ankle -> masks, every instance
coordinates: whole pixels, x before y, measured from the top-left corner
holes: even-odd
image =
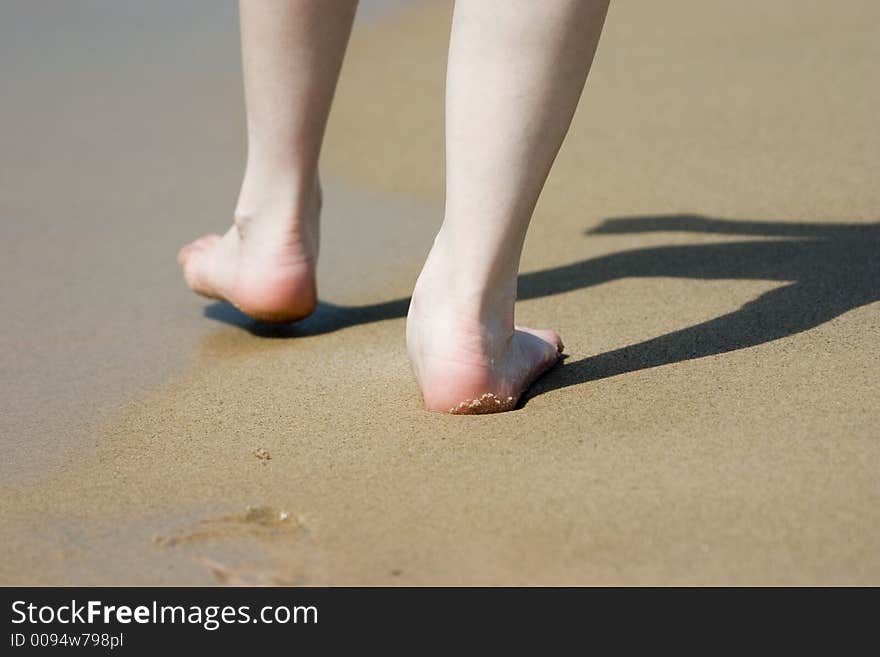
[[[322,200],[320,181],[316,171],[310,175],[294,172],[281,172],[264,173],[249,164],[246,170],[234,213],[236,225],[241,229],[252,223],[272,223],[285,228],[296,227],[315,220],[320,212]]]
[[[477,249],[461,249],[442,228],[436,238],[414,289],[414,300],[430,307],[435,311],[449,311],[457,316],[482,322],[509,318],[511,329],[513,324],[513,309],[516,298],[516,272],[508,273],[496,272]]]
[[[270,242],[276,245],[302,248],[313,260],[318,255],[322,194],[319,179],[315,176],[306,188],[302,182],[288,178],[276,179],[273,185],[264,180],[256,183],[246,175],[234,213],[234,223],[241,238],[254,239],[258,242]]]

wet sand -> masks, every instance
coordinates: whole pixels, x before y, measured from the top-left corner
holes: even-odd
[[[319,312],[304,322],[279,328],[254,324],[229,307],[193,297],[181,283],[174,256],[181,242],[227,224],[237,191],[244,148],[235,16],[220,4],[77,3],[77,10],[20,1],[0,9],[0,73],[7,85],[0,124],[0,204],[3,292],[0,458],[0,584],[843,584],[880,582],[880,391],[880,224],[879,45],[876,2],[750,2],[710,8],[694,0],[651,3],[613,2],[588,88],[536,214],[524,254],[518,321],[560,330],[568,358],[531,390],[522,409],[496,416],[447,417],[422,411],[402,340],[409,293],[442,215],[442,90],[450,5],[434,1],[369,16],[355,30],[329,129],[324,164],[327,193]]]

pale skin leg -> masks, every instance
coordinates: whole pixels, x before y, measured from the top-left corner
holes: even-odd
[[[574,112],[598,41],[608,4],[607,0],[457,0],[454,14],[447,88],[447,194],[445,220],[416,286],[407,322],[407,346],[428,410],[461,412],[492,412],[512,409],[523,390],[557,361],[562,345],[556,332],[513,327],[519,258],[533,209]],[[183,248],[179,255],[187,282],[197,293],[228,300],[253,317],[274,320],[292,320],[311,314],[317,302],[315,279],[320,201],[317,165],[323,134],[356,4],[352,1],[314,2],[307,0],[241,0],[242,39],[248,121],[248,162],[233,226],[223,237],[209,235]]]
[[[595,52],[608,4],[607,0],[503,0],[457,0],[454,13],[447,82],[447,178],[445,219],[414,290],[407,325],[407,340],[410,357],[428,409],[466,414],[511,410],[526,388],[557,361],[563,345],[555,332],[514,326],[514,307],[519,260],[530,218],[551,166],[569,126]]]
[[[248,149],[246,170],[235,213],[234,225],[222,236],[208,235],[182,248],[178,256],[187,282],[194,291],[213,298],[226,299],[251,316],[267,320],[288,321],[305,317],[313,311],[317,302],[315,267],[318,254],[320,199],[318,160],[329,111],[358,1],[354,0],[335,0],[328,2],[309,0],[242,0],[240,4],[241,32],[247,118]]]

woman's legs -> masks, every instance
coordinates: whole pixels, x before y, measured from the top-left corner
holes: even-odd
[[[224,236],[208,235],[182,248],[178,257],[189,285],[195,291],[210,297],[226,299],[253,317],[274,320],[293,320],[310,314],[317,303],[315,269],[318,250],[320,199],[318,160],[326,122],[358,0],[319,2],[312,0],[241,0],[240,7],[248,141],[247,166],[235,214],[235,223]]]
[[[491,412],[511,409],[525,388],[556,361],[562,344],[554,332],[514,327],[513,317],[519,259],[528,224],[547,175],[569,125],[593,57],[607,9],[608,0],[456,0],[450,49],[447,94],[447,191],[445,219],[415,289],[407,323],[408,350],[428,409],[459,412]],[[228,300],[253,317],[288,321],[311,314],[317,302],[315,278],[321,200],[317,166],[325,125],[355,10],[357,0],[241,0],[242,43],[248,122],[248,160],[233,226],[224,236],[208,235],[184,247],[178,256],[190,287],[207,296]]]
[[[514,306],[520,254],[534,207],[574,113],[597,45],[608,4],[608,0],[504,0],[457,0],[454,13],[447,82],[447,181],[445,218],[415,289],[407,323],[408,351],[429,410],[476,413],[510,410],[527,387],[557,361],[562,345],[557,333],[514,327]]]

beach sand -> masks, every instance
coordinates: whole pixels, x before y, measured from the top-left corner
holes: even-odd
[[[869,0],[723,3],[614,1],[585,95],[537,210],[523,257],[518,322],[560,330],[568,358],[531,389],[521,409],[497,416],[454,417],[424,412],[407,362],[403,327],[409,294],[442,216],[442,79],[451,5],[434,1],[369,13],[355,29],[328,131],[323,167],[327,196],[320,274],[322,303],[315,316],[296,325],[269,327],[252,323],[228,306],[194,297],[183,285],[174,256],[181,243],[228,225],[242,169],[244,142],[235,12],[221,3],[6,3],[0,11],[0,75],[5,83],[0,138],[3,303],[0,441],[0,584],[880,584],[880,258],[879,5]]]

